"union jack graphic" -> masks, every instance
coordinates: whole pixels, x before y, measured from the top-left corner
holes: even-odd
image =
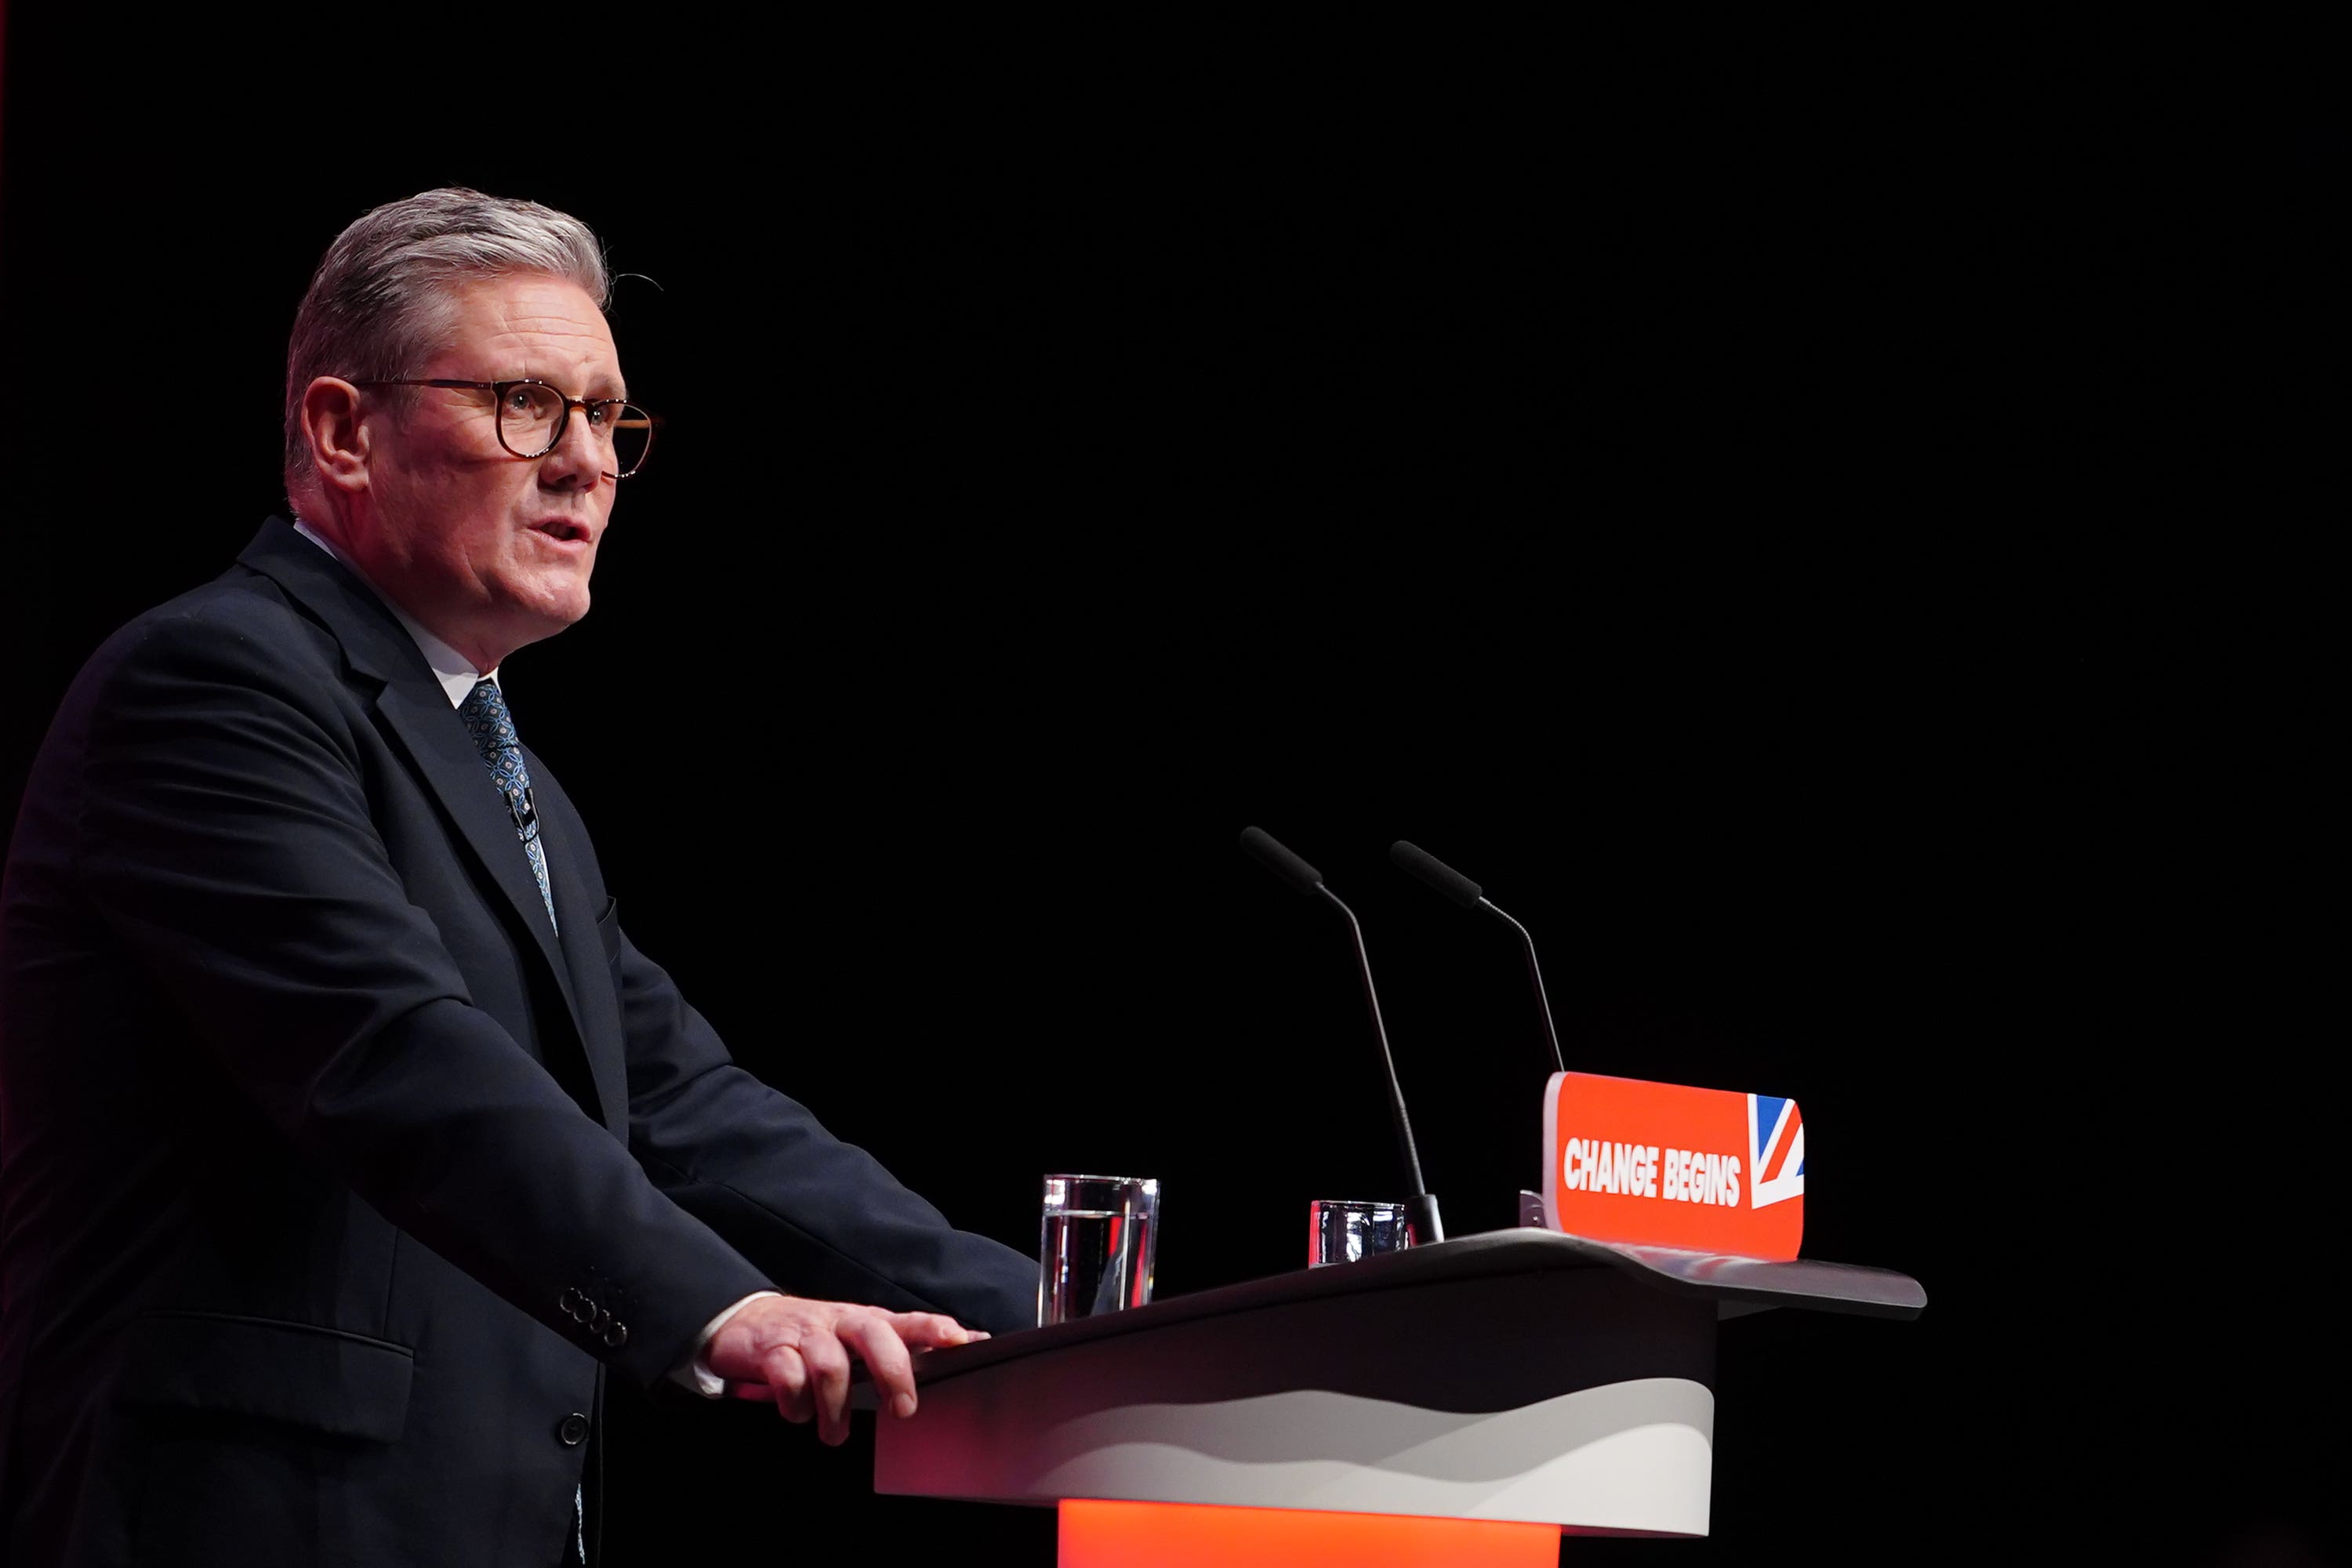
[[[1749,1208],[1760,1208],[1803,1194],[1804,1134],[1801,1113],[1792,1099],[1748,1094]]]

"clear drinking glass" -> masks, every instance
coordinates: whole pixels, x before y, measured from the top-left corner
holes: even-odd
[[[1375,1254],[1401,1250],[1412,1246],[1404,1205],[1396,1203],[1345,1200],[1314,1200],[1309,1206],[1309,1268],[1354,1261]]]
[[[1038,1321],[1041,1326],[1146,1304],[1150,1300],[1156,1249],[1159,1190],[1156,1179],[1076,1174],[1049,1174],[1045,1177],[1039,1262]]]

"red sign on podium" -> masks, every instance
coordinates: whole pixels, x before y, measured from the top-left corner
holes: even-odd
[[[1804,1151],[1802,1121],[1794,1100],[1575,1073],[1559,1073],[1549,1081],[1544,1109],[1545,1174],[1542,1188],[1549,1227],[1588,1238],[1775,1260],[1795,1259],[1801,1241]]]

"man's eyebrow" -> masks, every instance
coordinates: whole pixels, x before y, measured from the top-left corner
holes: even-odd
[[[601,375],[589,377],[578,395],[583,401],[626,401],[628,397],[625,380],[616,374],[609,377]],[[570,395],[566,382],[555,376],[530,372],[525,372],[502,379],[537,381]],[[611,389],[599,392],[600,387]]]

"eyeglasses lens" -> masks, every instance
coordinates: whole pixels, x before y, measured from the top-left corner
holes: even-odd
[[[499,403],[499,437],[508,449],[518,456],[534,458],[542,455],[553,446],[565,405],[562,396],[547,386],[525,384],[508,386]]]
[[[608,441],[612,453],[609,469],[618,477],[626,477],[641,467],[649,450],[653,434],[652,416],[634,405],[615,404],[604,405],[600,410],[599,439]]]

